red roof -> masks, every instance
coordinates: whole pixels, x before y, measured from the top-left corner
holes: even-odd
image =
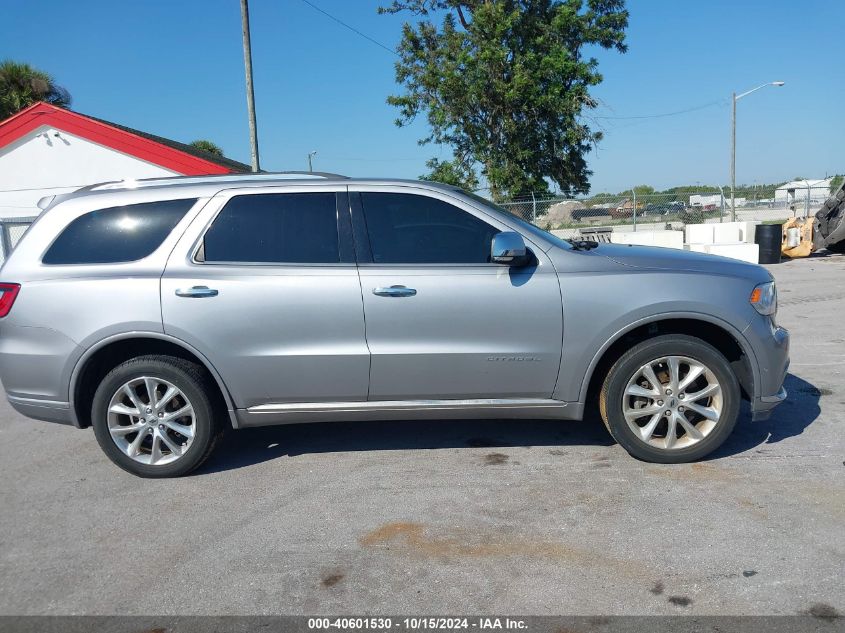
[[[189,146],[74,112],[39,101],[0,123],[0,150],[41,126],[49,126],[110,148],[183,175],[204,175],[233,173],[249,171],[249,166],[205,152]]]

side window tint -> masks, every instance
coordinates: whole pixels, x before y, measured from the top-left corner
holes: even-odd
[[[264,194],[234,196],[223,208],[204,237],[203,256],[205,262],[278,263],[340,263],[337,224],[336,196],[334,192],[315,193]]]
[[[197,199],[180,199],[113,207],[92,211],[73,220],[52,244],[43,258],[43,263],[52,265],[117,263],[136,261],[148,256],[158,248],[185,214],[195,203]]]
[[[394,264],[429,264],[474,263],[481,264],[489,262],[492,238],[500,231],[462,209],[437,199],[419,195],[395,193],[377,193],[363,192],[362,203],[374,262]]]

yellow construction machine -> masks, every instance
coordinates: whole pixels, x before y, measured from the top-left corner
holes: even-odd
[[[812,252],[825,248],[836,253],[845,253],[845,205],[845,179],[839,187],[826,201],[814,217],[792,218],[783,223],[782,250],[783,255],[792,258],[809,256]]]

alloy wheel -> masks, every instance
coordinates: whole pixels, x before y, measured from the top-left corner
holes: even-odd
[[[113,395],[108,406],[108,429],[113,441],[122,452],[135,461],[147,465],[164,465],[176,461],[189,450],[194,439],[196,428],[196,421],[193,407],[183,391],[170,382],[157,377],[144,376],[127,381]]]
[[[701,441],[711,433],[722,417],[723,403],[722,387],[712,370],[701,362],[684,356],[665,356],[653,360],[641,366],[628,381],[623,395],[622,412],[629,427],[642,442],[661,449],[674,450],[689,447]]]

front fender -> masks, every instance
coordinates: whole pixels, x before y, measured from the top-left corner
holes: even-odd
[[[664,312],[639,319],[626,325],[599,347],[593,356],[582,379],[578,394],[578,401],[582,403],[586,401],[588,389],[594,373],[602,357],[611,346],[630,332],[644,325],[672,319],[686,319],[706,322],[717,326],[732,336],[737,342],[749,361],[753,383],[754,393],[760,393],[760,377],[759,364],[753,348],[744,335],[729,323],[705,313],[693,312]]]
[[[593,373],[606,350],[627,333],[641,326],[670,319],[692,319],[715,325],[732,336],[749,359],[755,393],[759,392],[760,382],[758,358],[753,347],[743,333],[756,314],[747,300],[754,284],[746,279],[723,276],[711,276],[680,271],[628,271],[619,271],[590,274],[560,275],[564,317],[563,351],[560,371],[553,398],[564,401],[584,403]]]

